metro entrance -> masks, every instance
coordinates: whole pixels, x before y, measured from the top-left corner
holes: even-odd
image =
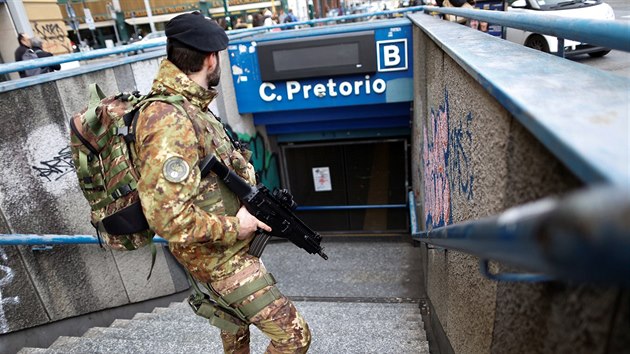
[[[316,231],[331,234],[391,234],[408,233],[407,206],[407,191],[410,184],[407,147],[411,130],[410,123],[414,97],[410,23],[405,18],[317,28],[306,30],[290,30],[249,35],[230,42],[228,50],[238,109],[241,115],[251,114],[257,133],[264,136],[265,150],[277,156],[282,187],[290,190],[298,204],[297,214]]]
[[[319,232],[342,233],[390,233],[407,232],[406,194],[408,184],[407,139],[396,139],[285,145],[281,147],[283,152],[283,174],[286,187],[290,189],[299,205],[297,213],[305,222]]]

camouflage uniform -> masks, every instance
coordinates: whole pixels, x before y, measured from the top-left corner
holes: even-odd
[[[140,113],[136,128],[135,164],[141,176],[138,185],[138,189],[144,213],[150,225],[155,232],[169,241],[169,248],[178,261],[200,282],[209,283],[219,294],[224,295],[243,284],[267,274],[265,267],[258,258],[247,254],[251,239],[238,240],[239,220],[235,216],[240,206],[238,199],[212,172],[204,179],[200,178],[199,161],[211,153],[218,157],[238,174],[253,184],[255,180],[253,167],[241,153],[233,147],[220,122],[206,109],[216,95],[216,91],[204,89],[190,79],[168,60],[163,60],[151,91],[159,95],[181,95],[186,98],[182,107],[158,101],[148,104]],[[281,294],[279,298],[251,318],[250,322],[272,339],[266,352],[275,353],[299,353],[306,352],[310,343],[310,332],[308,326],[289,299]],[[226,353],[249,353],[249,325],[243,325],[235,336],[223,331],[221,335]],[[166,178],[163,171],[164,163],[173,158],[185,161],[189,168],[185,178],[181,182],[175,183]],[[243,300],[242,304],[248,303],[269,290],[269,285]]]

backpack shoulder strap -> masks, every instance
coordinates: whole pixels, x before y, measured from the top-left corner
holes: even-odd
[[[184,103],[185,99],[182,95],[154,95],[150,92],[148,95],[141,99],[128,114],[132,114],[133,115],[130,120],[124,120],[130,129],[130,135],[132,136],[132,140],[135,140],[135,136],[138,118],[140,111],[147,107],[150,103],[158,101],[163,102],[170,104],[174,106],[184,114],[188,117],[188,114],[184,107]]]
[[[89,84],[89,101],[87,110],[85,114],[85,119],[88,125],[94,133],[94,135],[98,136],[102,134],[102,130],[106,128],[100,124],[96,111],[101,101],[105,96],[101,89],[96,83]]]
[[[187,115],[187,114],[183,106],[185,99],[182,95],[172,95],[160,94],[158,95],[149,93],[146,97],[142,99],[140,103],[133,109],[143,110],[149,103],[158,101],[167,103],[172,105]]]

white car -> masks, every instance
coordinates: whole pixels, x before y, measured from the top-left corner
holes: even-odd
[[[550,15],[569,18],[590,19],[611,20],[615,20],[615,14],[611,6],[599,0],[509,0],[508,11],[514,13],[523,13],[545,15]],[[558,53],[558,41],[556,37],[530,32],[512,28],[506,28],[506,37],[507,40],[549,53]],[[601,57],[609,53],[610,49],[604,48],[565,39],[564,43],[565,55],[568,56],[588,53],[591,57]]]
[[[166,43],[165,32],[166,31],[155,31],[157,32],[152,32],[146,35],[146,36],[136,43],[142,44],[155,43]],[[144,49],[144,51],[146,51],[159,50],[165,48],[162,46],[155,46],[157,47],[153,47]]]

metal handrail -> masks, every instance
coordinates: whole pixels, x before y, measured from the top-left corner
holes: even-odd
[[[350,210],[373,209],[406,209],[408,206],[405,204],[372,204],[368,205],[334,205],[312,206],[299,206],[295,209],[298,211],[337,210]]]
[[[494,24],[543,34],[590,44],[607,48],[630,52],[630,22],[626,21],[568,18],[551,15],[542,15],[461,8],[426,6],[425,11],[459,16],[488,22]]]
[[[561,279],[573,281],[630,285],[630,193],[627,189],[597,186],[584,191],[575,192],[563,198],[553,197],[512,208],[496,216],[440,227],[411,235],[414,239],[431,245],[463,252],[479,257],[482,262],[493,260],[547,276],[535,280]],[[533,279],[528,275],[519,279],[513,275],[506,277],[490,275],[498,280],[516,280]]]
[[[73,244],[98,244],[102,243],[96,236],[90,235],[73,235],[37,234],[0,234],[0,246],[36,245],[50,245]],[[169,242],[159,236],[155,236],[152,242],[159,243],[167,243]]]
[[[68,62],[89,60],[108,56],[140,51],[147,49],[165,46],[166,42],[165,36],[161,41],[157,41],[153,43],[144,43],[138,42],[117,47],[112,48],[98,49],[85,52],[65,54],[56,56],[16,62],[0,64],[0,74],[4,74],[19,71],[60,64]],[[350,20],[383,16],[387,16],[411,12],[422,11],[425,6],[418,6],[408,8],[377,12],[365,14],[350,15],[305,21],[288,23],[262,27],[257,27],[226,31],[230,40],[234,40],[261,33],[272,31],[278,29],[289,29],[298,26],[313,26],[330,22],[346,21]]]

